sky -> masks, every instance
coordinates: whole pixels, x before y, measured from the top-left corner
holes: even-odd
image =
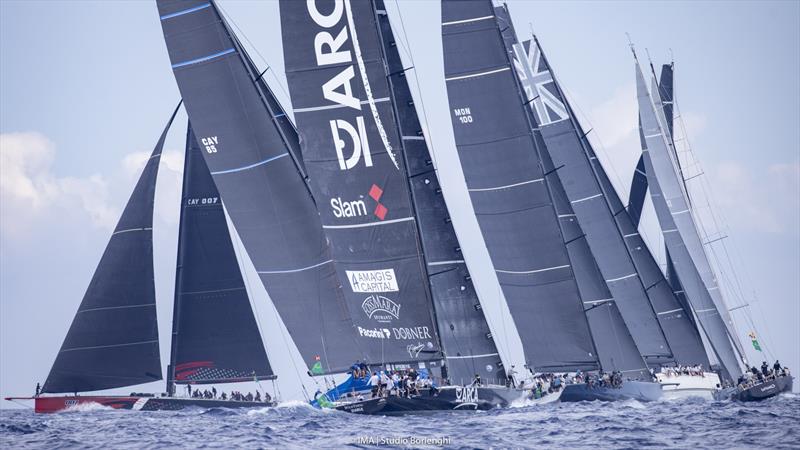
[[[626,32],[644,61],[650,54],[656,66],[675,58],[676,96],[685,130],[678,146],[690,174],[702,174],[689,183],[693,193],[712,190],[716,217],[725,217],[724,225],[708,230],[710,236],[728,236],[710,249],[715,256],[731,255],[738,277],[726,268],[721,276],[731,307],[749,303],[735,315],[743,343],[752,326],[739,312],[749,310],[766,354],[800,373],[800,26],[800,1],[726,2],[650,2],[509,1],[509,7],[521,40],[527,38],[530,22],[583,125],[623,200],[627,199],[631,176],[639,153],[634,67]],[[170,67],[154,1],[36,1],[0,0],[0,396],[31,394],[36,383],[44,381],[125,202],[179,95]],[[471,208],[452,137],[443,73],[439,2],[415,0],[386,1],[406,65],[415,65],[411,79],[417,104],[425,107],[426,127],[453,220],[488,319],[506,364],[522,365],[523,358],[512,318],[508,315]],[[157,186],[154,238],[159,327],[164,368],[168,359],[181,176],[186,117],[181,111],[166,143]],[[267,80],[288,110],[277,1],[218,0],[260,69],[270,67]],[[259,281],[250,281],[249,288],[283,400],[303,400],[302,385],[312,392],[317,387],[307,377]],[[641,228],[656,256],[664,260],[656,221],[648,209]],[[697,202],[698,216],[710,217],[704,202]],[[135,389],[161,391],[164,383],[155,383]],[[257,280],[249,261],[244,262],[250,280]],[[751,360],[760,364],[761,355],[751,354]]]

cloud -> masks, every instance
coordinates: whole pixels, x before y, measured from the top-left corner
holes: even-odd
[[[31,223],[46,217],[57,217],[53,213],[70,215],[74,210],[80,210],[86,213],[95,227],[113,228],[118,214],[117,210],[108,204],[109,194],[107,184],[101,175],[93,175],[85,178],[56,176],[52,171],[55,155],[54,144],[46,137],[36,132],[0,133],[0,200],[3,209],[2,220],[3,230],[16,235],[24,234]]]
[[[777,234],[797,229],[800,210],[798,195],[800,188],[800,162],[777,163],[761,168],[745,165],[736,161],[723,161],[708,171],[708,183],[712,186],[717,208],[723,213],[730,225],[753,231]]]
[[[53,167],[56,159],[55,144],[42,134],[33,132],[0,133],[0,197],[2,234],[4,238],[25,238],[47,229],[50,225],[68,221],[88,221],[89,225],[95,228],[110,230],[115,226],[132,188],[151,152],[147,151],[137,151],[124,156],[119,167],[112,167],[107,175],[95,174],[86,177],[60,176],[54,173]],[[177,223],[182,179],[183,152],[170,150],[162,153],[156,201],[156,219],[169,224]],[[112,190],[107,180],[126,180],[122,183],[114,181]]]

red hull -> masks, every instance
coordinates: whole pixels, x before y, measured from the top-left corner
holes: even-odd
[[[117,409],[133,409],[134,405],[141,397],[119,396],[74,396],[52,397],[42,397],[35,398],[35,413],[51,413],[60,411],[83,404],[88,404],[93,403]]]

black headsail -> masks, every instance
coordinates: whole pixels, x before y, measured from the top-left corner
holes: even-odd
[[[230,236],[221,199],[189,123],[187,134],[177,260],[176,281],[169,380],[175,383],[216,383],[250,381],[257,379],[274,378],[250,302]]]
[[[140,384],[160,380],[161,374],[155,296],[152,231],[154,196],[160,158],[165,138],[176,113],[176,107],[143,170],[104,252],[42,390],[47,393],[92,391]]]
[[[454,383],[469,382],[477,373],[485,380],[505,380],[505,374],[499,354],[474,287],[440,186],[436,167],[427,145],[406,76],[412,69],[403,65],[383,0],[375,0],[374,4],[377,14],[381,40],[395,112],[395,121],[400,131],[413,197],[436,315],[449,380]]]
[[[305,164],[325,232],[328,237],[358,338],[370,362],[408,362],[441,358],[425,264],[409,183],[404,152],[394,121],[390,90],[378,35],[375,13],[371,1],[280,1],[280,9],[286,71]]]
[[[528,103],[535,116],[553,163],[559,168],[558,174],[563,183],[565,191],[611,293],[642,355],[650,363],[670,362],[672,358],[671,350],[647,295],[646,287],[641,279],[625,241],[629,236],[624,236],[617,224],[615,216],[626,212],[612,210],[604,192],[593,172],[592,162],[586,150],[589,145],[585,134],[580,130],[576,120],[539,46],[535,42],[528,41],[514,46],[515,59],[526,94]]]
[[[346,371],[361,354],[358,344],[352,337],[352,326],[315,205],[291,150],[297,138],[292,128],[283,123],[285,114],[264,83],[260,83],[254,67],[212,2],[158,0],[157,4],[172,67],[196,136],[227,211],[265,287],[311,372],[317,374]]]
[[[442,2],[443,42],[446,81],[456,143],[474,210],[496,272],[521,338],[527,363],[540,371],[564,371],[595,369],[599,367],[597,357],[555,208],[534,143],[528,118],[490,1],[463,2],[446,0]]]
[[[618,370],[628,378],[639,379],[649,379],[650,375],[646,364],[639,352],[601,273],[559,178],[558,169],[554,165],[544,142],[534,114],[531,110],[527,109],[535,144],[536,151],[541,160],[546,182],[549,186],[573,270],[602,369],[608,371]],[[517,42],[516,33],[506,5],[495,7],[495,12],[509,57],[514,60],[514,46]],[[521,89],[525,74],[519,61],[514,61]]]

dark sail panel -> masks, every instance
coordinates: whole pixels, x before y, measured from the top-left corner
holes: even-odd
[[[161,374],[155,296],[152,232],[154,196],[160,158],[165,138],[176,113],[176,108],[161,135],[133,191],[105,250],[42,390],[47,393],[92,391],[140,384],[160,380]]]
[[[442,1],[443,43],[446,81],[456,144],[473,206],[490,256],[521,338],[527,362],[538,371],[566,371],[598,368],[597,357],[557,217],[534,145],[530,127],[490,1],[461,2]]]
[[[406,169],[404,152],[393,116],[394,112],[372,3],[368,1],[322,1],[310,2],[280,1],[280,8],[286,70],[304,160],[325,233],[331,242],[332,252],[358,338],[370,362],[406,362],[441,358],[426,270]]]
[[[527,41],[514,46],[514,53],[520,78],[525,89],[530,108],[533,112],[554,165],[559,168],[558,175],[562,182],[567,196],[608,287],[642,356],[650,363],[656,364],[671,361],[672,354],[646,293],[645,287],[626,247],[625,238],[616,224],[615,215],[624,211],[612,211],[599,184],[594,175],[591,161],[584,149],[587,145],[584,133],[579,132],[577,123],[566,100],[538,43]]]
[[[189,123],[187,136],[178,248],[174,313],[172,334],[171,379],[177,383],[222,383],[274,378],[252,309],[229,233],[222,202],[199,146]]]
[[[258,75],[213,4],[206,1],[180,1],[158,0],[157,4],[172,67],[197,139],[228,213],[268,293],[307,365],[314,374],[345,371],[363,355],[353,336],[353,329],[314,202],[293,157],[290,143],[297,139],[291,127],[282,126],[275,120],[286,116],[265,85],[254,81]]]
[[[397,123],[402,139],[425,259],[448,376],[451,383],[458,384],[469,383],[477,373],[485,380],[504,381],[506,377],[500,357],[467,268],[458,238],[453,227],[434,164],[423,133],[406,76],[409,72],[402,62],[385,8],[383,0],[375,0],[381,39],[397,116]]]

